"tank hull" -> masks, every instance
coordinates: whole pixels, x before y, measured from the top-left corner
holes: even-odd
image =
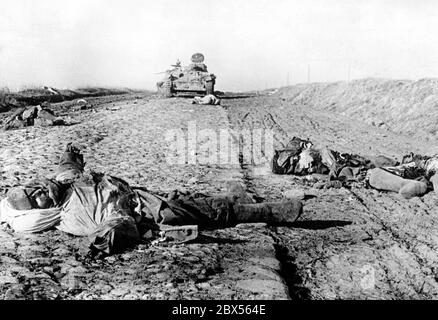
[[[214,74],[208,72],[205,64],[201,62],[194,62],[192,57],[192,63],[184,69],[179,65],[173,69],[167,71],[163,80],[157,83],[158,91],[168,96],[187,96],[213,94],[216,77]]]

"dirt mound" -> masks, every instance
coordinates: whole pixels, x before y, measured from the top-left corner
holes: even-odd
[[[405,80],[362,79],[348,82],[322,83],[302,84],[290,87],[280,88],[277,94],[281,97],[294,105],[307,105],[312,108],[330,111],[351,117],[382,128],[386,128],[393,131],[426,140],[435,139],[438,134],[438,128],[436,124],[438,119],[438,79],[422,79],[417,81]]]
[[[13,93],[3,94],[3,100],[8,99],[9,102],[12,98],[15,103],[11,105],[11,103],[5,104],[14,107],[16,103],[22,106],[33,105],[37,105],[47,101],[47,102],[54,103],[73,100],[81,98],[98,97],[114,95],[118,95],[135,93],[141,91],[135,91],[130,89],[120,88],[122,89],[102,88],[92,87],[84,88],[80,88],[73,90],[64,90],[48,87],[43,87],[39,88],[32,88]]]

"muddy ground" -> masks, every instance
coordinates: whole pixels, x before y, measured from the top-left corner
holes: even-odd
[[[154,245],[146,241],[123,253],[100,260],[86,258],[87,239],[73,237],[55,230],[35,235],[16,234],[4,225],[0,231],[0,298],[7,299],[379,299],[432,299],[438,296],[436,261],[438,240],[436,209],[438,202],[434,193],[410,200],[402,199],[397,195],[358,187],[323,190],[314,188],[312,181],[297,177],[272,175],[266,162],[256,165],[244,159],[237,163],[201,163],[171,164],[166,161],[169,148],[164,136],[171,129],[188,130],[189,123],[195,121],[198,130],[209,129],[215,131],[231,129],[242,134],[238,139],[245,140],[246,129],[273,129],[275,146],[281,146],[294,136],[309,138],[318,146],[326,146],[344,152],[352,152],[367,156],[382,154],[399,158],[410,151],[426,154],[438,152],[430,144],[363,123],[347,117],[290,103],[276,95],[237,99],[224,99],[221,106],[207,106],[191,105],[191,100],[182,98],[160,99],[153,95],[128,95],[117,98],[94,98],[92,108],[84,110],[71,108],[72,104],[55,105],[59,113],[70,120],[73,125],[45,128],[34,127],[0,133],[0,198],[12,186],[36,178],[52,174],[67,142],[74,141],[81,145],[87,162],[86,170],[103,171],[123,178],[133,185],[140,185],[157,192],[168,192],[176,188],[208,193],[223,192],[228,180],[240,181],[258,200],[277,200],[292,192],[303,191],[312,197],[305,201],[304,214],[295,225],[286,227],[244,224],[228,229],[202,232],[196,242],[185,244],[165,243]]]

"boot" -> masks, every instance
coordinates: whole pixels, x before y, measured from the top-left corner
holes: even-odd
[[[392,191],[397,192],[405,198],[408,199],[415,197],[424,195],[427,191],[428,186],[425,182],[421,181],[417,181],[408,179],[404,179],[396,175],[379,168],[369,170],[369,184],[374,188],[379,190]]]
[[[71,143],[68,143],[65,151],[61,157],[58,168],[57,167],[57,172],[60,173],[67,170],[73,170],[71,169],[77,170],[83,173],[85,165],[83,157],[80,150]]]
[[[83,156],[78,148],[69,143],[65,151],[61,157],[58,167],[56,171],[56,178],[55,178],[58,182],[65,183],[70,183],[79,178],[83,174],[85,165],[83,158]]]
[[[410,181],[410,180],[405,179],[380,168],[375,168],[377,169],[372,169],[368,171],[369,179],[369,185],[378,190],[390,191],[399,192],[400,189]]]
[[[414,197],[420,197],[424,195],[427,191],[428,187],[426,183],[419,181],[411,180],[406,184],[399,190],[399,194],[403,196],[404,198],[409,199],[413,198]]]
[[[234,207],[235,214],[238,223],[256,223],[263,222],[269,224],[273,224],[294,223],[299,217],[303,210],[301,201],[297,200],[289,200],[291,201],[261,203],[253,204],[236,204]]]

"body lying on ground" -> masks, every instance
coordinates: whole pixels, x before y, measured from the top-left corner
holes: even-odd
[[[209,105],[219,105],[220,103],[220,99],[219,99],[215,96],[213,94],[209,94],[203,97],[195,96],[193,100],[192,99],[192,104]]]
[[[202,228],[221,228],[245,222],[293,223],[302,213],[302,203],[296,199],[282,202],[255,203],[238,183],[229,183],[227,194],[215,195],[193,194],[176,190],[166,195],[151,192],[144,188],[131,186],[120,178],[98,173],[85,174],[83,156],[77,148],[69,144],[60,161],[55,177],[51,179],[43,179],[30,184],[12,188],[7,193],[7,197],[0,202],[0,221],[7,223],[17,232],[40,232],[51,228],[55,228],[77,236],[90,236],[92,250],[109,254],[120,251],[127,247],[139,242],[145,234],[156,234],[170,226],[196,225]]]
[[[3,130],[7,130],[18,129],[30,126],[45,126],[64,125],[65,121],[61,118],[56,116],[53,111],[49,108],[48,104],[44,104],[41,106],[32,106],[25,108],[20,108],[15,111],[5,122],[3,126]]]
[[[371,159],[367,159],[361,156],[354,154],[341,153],[325,148],[319,150],[314,148],[311,141],[294,137],[283,149],[275,151],[272,161],[272,172],[278,174],[306,175],[317,174],[326,175],[329,181],[325,184],[319,184],[318,186],[338,187],[347,185],[351,183],[362,183],[367,186],[380,190],[398,192],[405,198],[411,198],[415,196],[421,196],[431,189],[438,190],[438,177],[436,173],[438,168],[438,156],[431,157],[412,154],[404,156],[401,163],[388,157],[380,155]]]

